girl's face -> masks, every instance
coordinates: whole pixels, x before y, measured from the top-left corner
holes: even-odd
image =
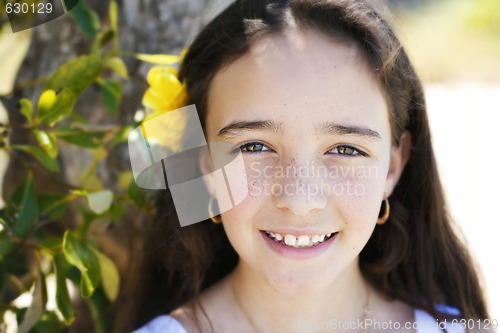
[[[331,285],[337,277],[342,276],[348,281],[350,275],[356,272],[358,255],[367,242],[375,226],[383,199],[391,194],[407,158],[401,148],[392,147],[388,108],[381,90],[375,78],[354,47],[345,46],[314,32],[295,31],[266,37],[256,42],[248,53],[217,73],[211,84],[206,129],[208,141],[222,141],[231,146],[230,151],[219,151],[215,154],[235,155],[240,150],[245,164],[245,172],[226,172],[233,191],[247,192],[244,201],[222,214],[223,226],[231,243],[239,255],[241,265],[277,290],[286,293],[316,290]],[[208,189],[214,196],[225,192],[226,183],[207,180]],[[202,162],[202,169],[209,171],[210,165]],[[245,188],[240,187],[245,176],[246,182]]]

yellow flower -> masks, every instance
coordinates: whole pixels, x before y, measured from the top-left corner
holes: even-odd
[[[143,105],[154,112],[154,113],[171,111],[186,105],[186,96],[185,87],[178,79],[178,72],[175,68],[163,66],[155,66],[148,72],[147,80],[151,87],[146,91],[142,101]]]
[[[145,91],[143,98],[142,103],[151,112],[146,118],[141,125],[149,143],[159,146],[167,147],[174,151],[179,151],[183,132],[185,128],[187,120],[184,113],[173,112],[173,113],[166,115],[169,112],[183,107],[187,105],[187,96],[185,86],[178,78],[178,70],[172,67],[164,66],[155,66],[150,69],[147,76],[147,81],[151,87]],[[183,51],[182,59],[186,52]]]
[[[186,113],[172,112],[167,113],[153,114],[152,116],[147,118],[141,125],[145,137],[149,145],[153,149],[160,149],[164,147],[168,148],[174,152],[177,152],[181,150],[182,135],[183,135],[187,120],[185,114]]]

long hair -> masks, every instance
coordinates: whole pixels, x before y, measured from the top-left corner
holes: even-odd
[[[412,139],[411,157],[390,199],[391,214],[386,224],[377,227],[360,255],[359,265],[363,276],[377,289],[389,298],[400,300],[416,308],[423,309],[438,318],[444,318],[434,305],[442,303],[457,307],[463,318],[489,318],[476,270],[465,246],[455,232],[447,210],[434,156],[424,97],[421,83],[403,47],[389,24],[367,0],[243,0],[235,2],[205,27],[191,45],[181,67],[180,78],[187,86],[189,104],[195,104],[203,126],[206,118],[210,84],[216,73],[246,53],[261,36],[281,33],[293,27],[316,32],[356,47],[376,77],[389,107],[392,144],[398,146],[402,131],[410,131]],[[201,291],[229,273],[237,264],[237,256],[225,235],[222,227],[207,221],[180,228],[168,189],[157,200],[158,215],[147,232],[138,281],[139,289],[135,288],[135,328],[158,315],[167,313],[198,296]]]

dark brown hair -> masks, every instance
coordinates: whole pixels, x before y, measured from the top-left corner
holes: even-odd
[[[274,1],[242,0],[235,2],[211,22],[198,36],[192,44],[183,62],[180,77],[187,84],[189,104],[195,104],[203,124],[206,116],[210,83],[217,72],[244,54],[263,35],[281,33],[293,26],[314,31],[355,46],[375,74],[388,102],[393,144],[398,145],[402,133],[406,130],[411,133],[412,141],[411,157],[390,199],[391,214],[386,224],[377,227],[360,256],[360,267],[363,275],[376,288],[388,297],[400,300],[414,307],[423,309],[438,318],[445,318],[434,306],[439,302],[459,308],[464,318],[489,318],[477,274],[467,250],[454,231],[448,214],[434,156],[422,87],[405,51],[388,23],[368,1],[356,0],[278,0]],[[160,314],[165,314],[196,297],[199,292],[227,274],[237,264],[237,256],[227,239],[222,228],[208,221],[180,228],[169,192],[165,191],[158,200],[158,215],[147,237],[142,255],[144,259],[140,268],[140,288],[136,293],[135,327]]]

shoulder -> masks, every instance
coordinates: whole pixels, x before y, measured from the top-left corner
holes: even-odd
[[[155,318],[149,322],[144,326],[133,332],[134,333],[187,333],[187,332],[180,322],[173,317],[168,315],[162,315]]]

